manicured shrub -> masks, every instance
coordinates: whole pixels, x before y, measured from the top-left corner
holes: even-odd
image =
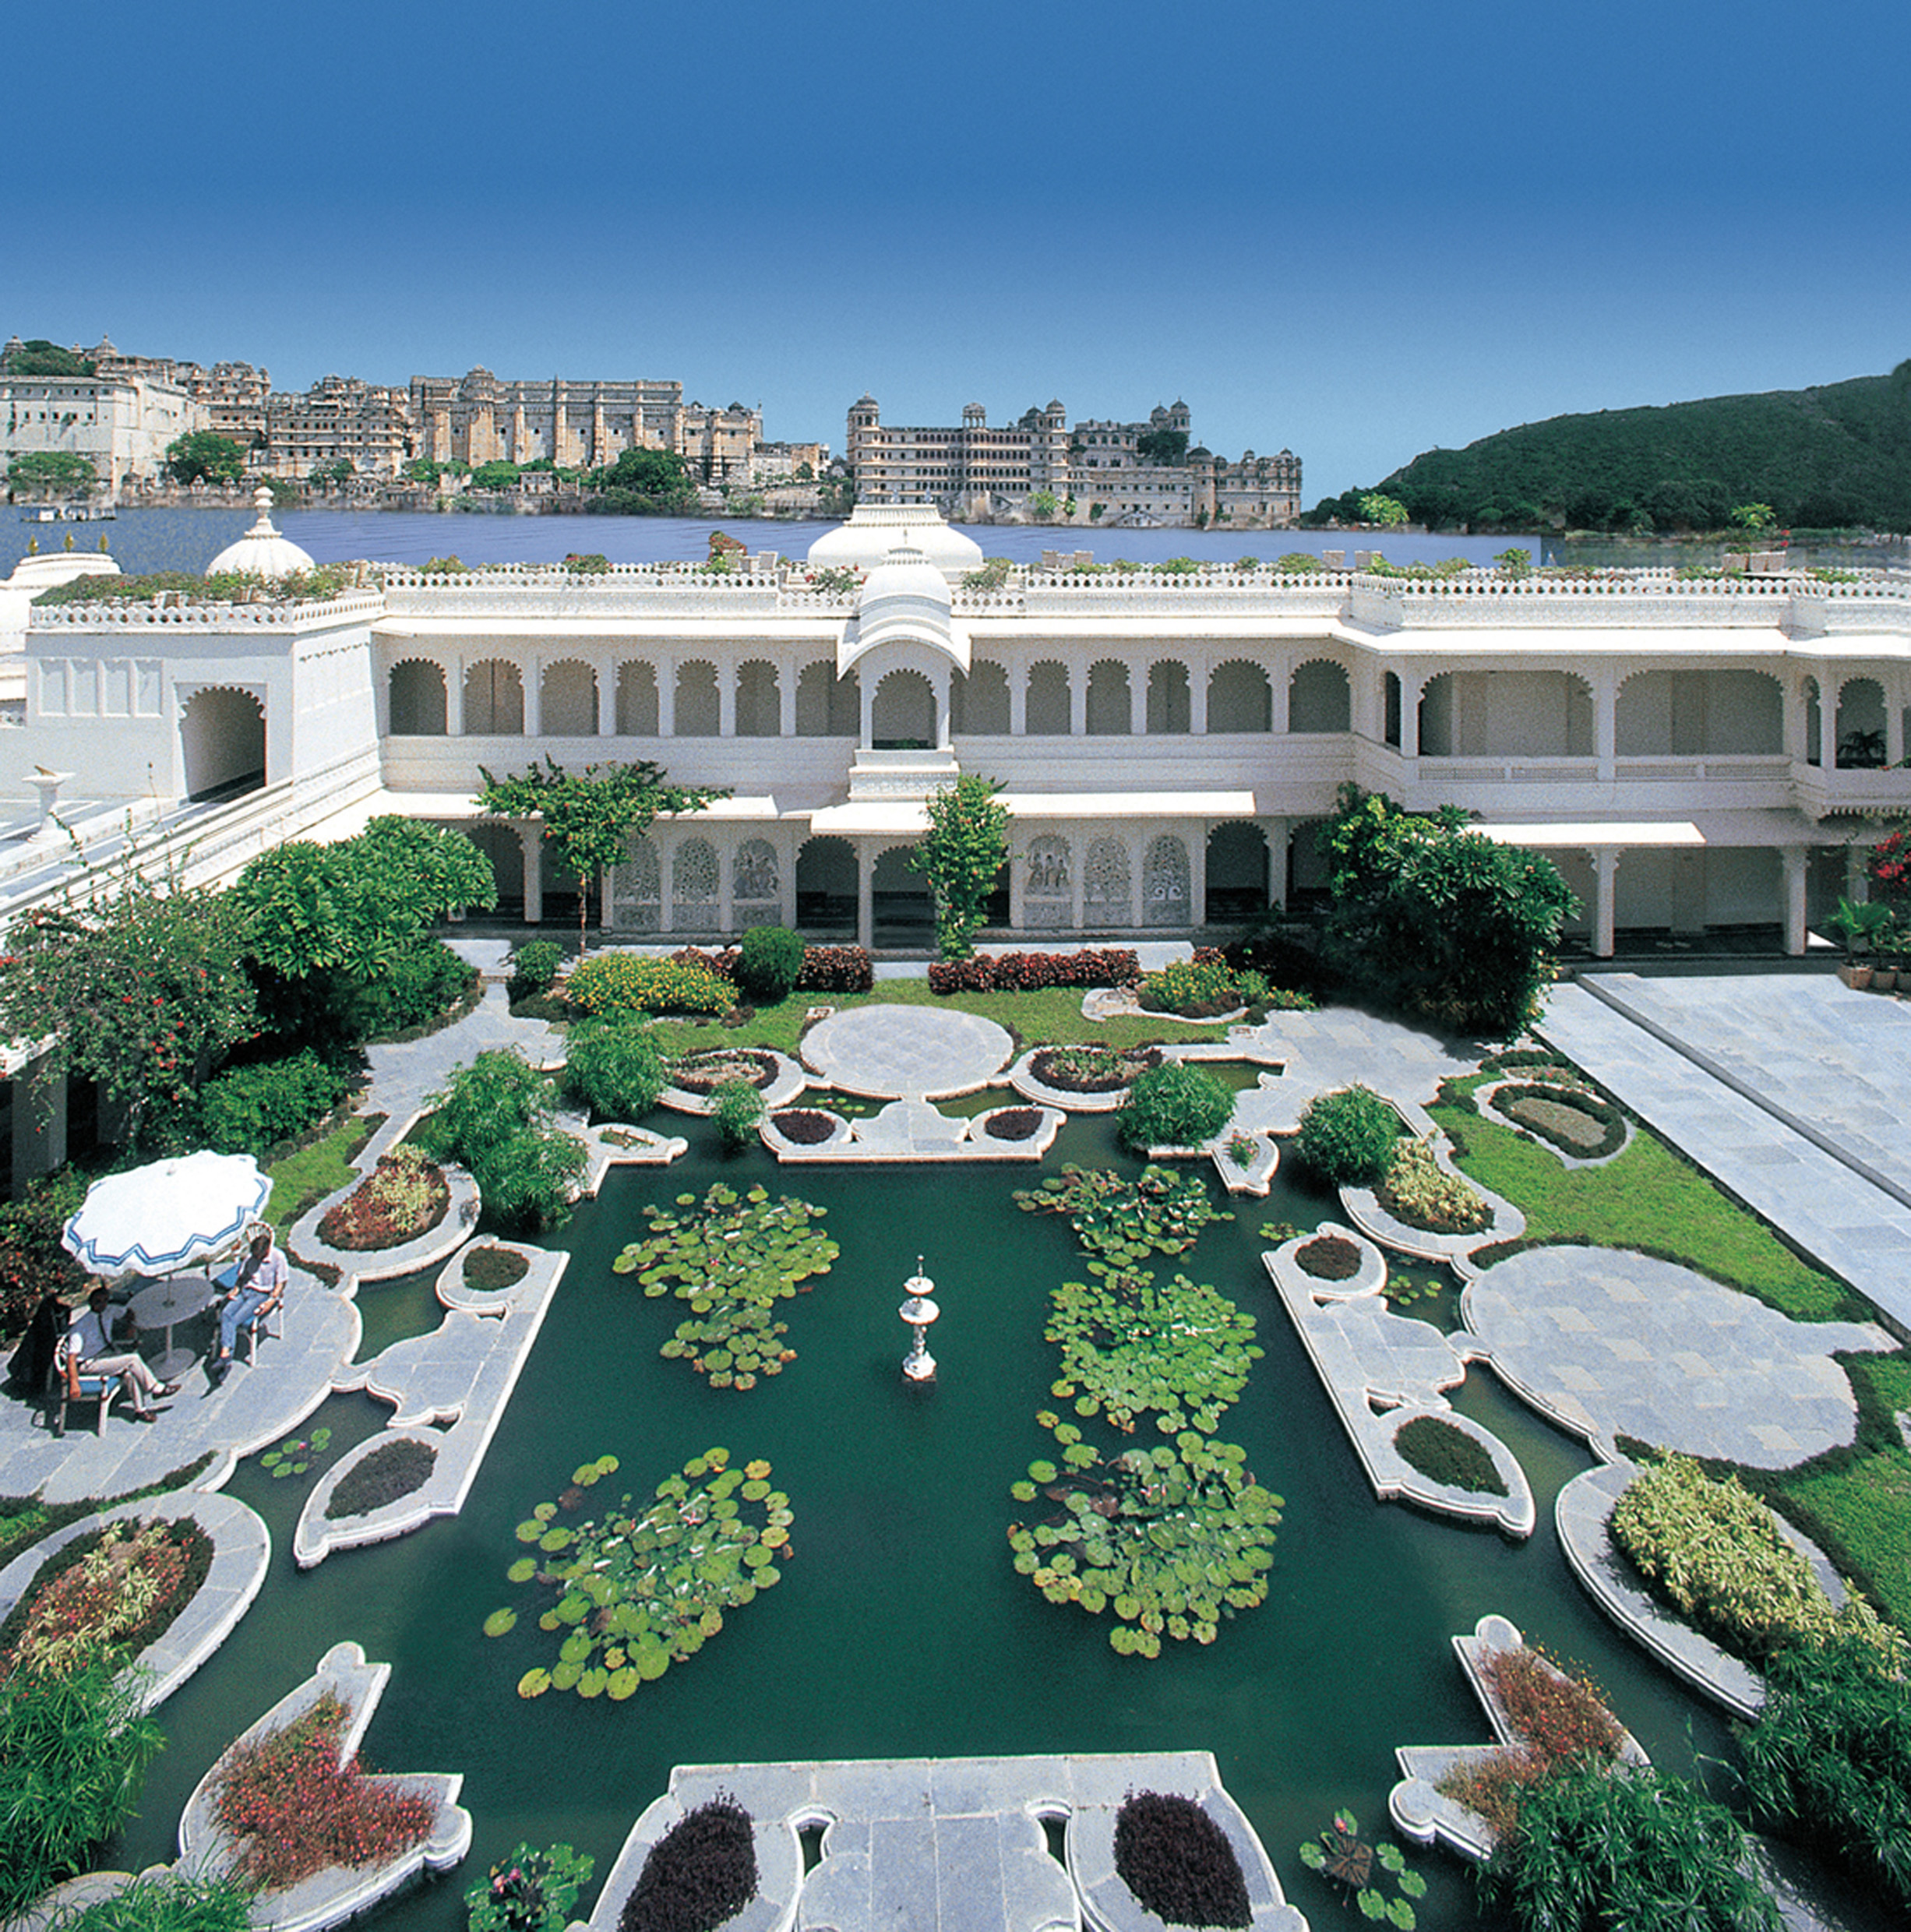
[[[778,1004],[794,991],[801,975],[805,949],[800,936],[778,925],[752,927],[745,935],[738,952],[735,980],[742,992],[760,1006]]]
[[[1781,1923],[1775,1906],[1754,1878],[1746,1835],[1731,1814],[1691,1785],[1652,1770],[1636,1768],[1616,1775],[1596,1762],[1581,1761],[1527,1790],[1520,1807],[1518,1828],[1483,1873],[1483,1891],[1508,1907],[1517,1923],[1536,1932],[1578,1932],[1590,1927],[1679,1927],[1680,1932],[1776,1932]]]
[[[252,1896],[249,1888],[227,1874],[189,1874],[175,1867],[160,1876],[138,1877],[117,1893],[81,1908],[62,1913],[56,1922],[61,1932],[249,1932]]]
[[[457,1070],[446,1091],[431,1098],[435,1111],[415,1131],[418,1142],[437,1158],[456,1160],[470,1172],[480,1188],[487,1211],[505,1227],[540,1228],[562,1217],[586,1165],[584,1144],[555,1127],[555,1082],[513,1052],[492,1050],[479,1054],[471,1066]]]
[[[727,1151],[740,1152],[756,1138],[758,1127],[763,1116],[764,1107],[760,1090],[746,1081],[735,1079],[721,1082],[711,1094],[711,1116]]]
[[[374,979],[351,986],[344,1010],[345,1038],[354,1040],[383,1039],[430,1029],[442,1021],[476,987],[477,971],[440,940],[426,938],[402,950]]]
[[[235,1874],[268,1891],[280,1889],[333,1866],[361,1869],[388,1863],[423,1840],[435,1820],[432,1801],[376,1777],[354,1756],[340,1757],[347,1710],[339,1700],[327,1693],[291,1723],[231,1750],[216,1770],[213,1802],[215,1820],[240,1846]]]
[[[1876,1648],[1860,1637],[1842,1631],[1822,1641],[1798,1644],[1771,1657],[1766,1667],[1767,1699],[1758,1722],[1741,1735],[1747,1790],[1761,1810],[1794,1824],[1842,1867],[1856,1859],[1902,1906],[1911,1906],[1911,1687],[1902,1673],[1882,1665]]]
[[[513,952],[508,993],[512,1002],[547,992],[554,983],[564,958],[563,948],[555,941],[538,940],[520,943]]]
[[[1855,1594],[1842,1609],[1833,1606],[1803,1555],[1783,1536],[1771,1511],[1734,1477],[1713,1479],[1691,1458],[1673,1455],[1641,1472],[1616,1503],[1611,1518],[1612,1536],[1659,1597],[1735,1655],[1758,1665],[1799,1644],[1821,1644],[1842,1633],[1868,1645],[1886,1662],[1903,1662],[1902,1643]]]
[[[866,992],[873,989],[874,983],[873,964],[868,950],[859,946],[807,947],[797,990],[808,992]]]
[[[357,1084],[357,1075],[343,1063],[307,1048],[287,1058],[230,1068],[209,1080],[196,1095],[193,1142],[220,1153],[263,1155],[270,1148],[306,1133],[333,1111]]]
[[[1318,1279],[1330,1281],[1351,1280],[1359,1271],[1361,1257],[1359,1247],[1343,1236],[1321,1234],[1296,1251],[1295,1259],[1304,1271]]]
[[[1383,1176],[1402,1123],[1393,1107],[1367,1087],[1357,1085],[1315,1096],[1302,1114],[1296,1150],[1303,1162],[1331,1186],[1371,1186]]]
[[[432,1445],[409,1438],[400,1438],[380,1446],[347,1472],[337,1485],[325,1510],[327,1520],[339,1520],[362,1515],[416,1491],[428,1482],[435,1464],[437,1451]]]
[[[1197,1065],[1166,1060],[1137,1074],[1116,1115],[1116,1129],[1124,1146],[1136,1152],[1155,1146],[1197,1146],[1222,1130],[1232,1111],[1235,1096],[1218,1079]]]
[[[1492,1225],[1493,1210],[1462,1177],[1447,1172],[1437,1163],[1430,1137],[1426,1139],[1401,1139],[1393,1144],[1384,1175],[1376,1189],[1377,1199],[1387,1212],[1406,1225],[1429,1232],[1450,1234],[1483,1231]]]
[[[1129,1793],[1116,1814],[1113,1854],[1117,1873],[1143,1906],[1169,1924],[1179,1926],[1246,1927],[1253,1924],[1253,1911],[1237,1855],[1218,1824],[1193,1800],[1172,1793]]]
[[[1485,1447],[1468,1433],[1436,1417],[1423,1416],[1411,1418],[1395,1431],[1393,1446],[1411,1467],[1434,1482],[1469,1492],[1504,1497],[1508,1493],[1508,1487]]]
[[[139,1709],[141,1688],[136,1673],[121,1673],[112,1658],[97,1656],[64,1674],[16,1676],[0,1698],[0,1920],[22,1913],[55,1883],[88,1865],[90,1850],[132,1814],[145,1768],[164,1742],[159,1725]]]
[[[681,1012],[721,1014],[735,1005],[736,989],[730,980],[703,966],[621,952],[601,952],[579,962],[567,982],[566,995],[573,1006],[589,1014]]]
[[[758,1875],[750,1814],[732,1797],[721,1794],[682,1817],[652,1848],[619,1917],[619,1932],[710,1932],[734,1916],[757,1894]]]
[[[931,991],[940,995],[966,992],[1038,990],[1054,987],[1123,986],[1134,984],[1141,977],[1137,954],[1130,948],[1082,949],[1070,953],[1055,954],[1038,952],[975,956],[964,960],[932,962],[928,971]]]
[[[585,1106],[596,1119],[637,1122],[652,1109],[670,1079],[668,1060],[647,1024],[626,1020],[619,1023],[576,1026],[569,1036],[562,1079],[565,1093]]]

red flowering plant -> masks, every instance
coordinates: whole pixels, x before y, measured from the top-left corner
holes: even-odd
[[[337,1698],[326,1693],[294,1722],[233,1750],[219,1773],[213,1813],[219,1826],[242,1844],[234,1867],[241,1878],[266,1891],[280,1889],[333,1866],[362,1868],[387,1864],[422,1841],[432,1826],[436,1807],[430,1798],[404,1790],[397,1781],[377,1776],[340,1748],[348,1710]]]

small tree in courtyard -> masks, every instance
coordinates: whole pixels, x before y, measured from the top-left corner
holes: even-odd
[[[953,785],[940,788],[926,799],[930,829],[909,854],[910,866],[928,878],[934,892],[939,952],[943,959],[965,958],[972,952],[974,936],[984,922],[987,900],[1007,856],[1008,810],[999,801],[997,782],[978,774],[963,773]]]
[[[541,819],[543,839],[554,844],[580,883],[580,958],[587,946],[591,882],[594,876],[628,858],[631,834],[644,831],[659,814],[694,812],[730,795],[727,788],[676,785],[668,783],[662,767],[648,760],[569,772],[548,757],[521,776],[499,780],[481,767],[485,783],[478,798],[481,810],[496,816]]]

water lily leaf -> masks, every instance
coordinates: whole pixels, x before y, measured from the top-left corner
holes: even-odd
[[[523,1583],[531,1581],[537,1573],[538,1566],[534,1558],[525,1557],[513,1562],[506,1571],[507,1580],[513,1583]]]
[[[639,1672],[634,1668],[627,1665],[611,1673],[606,1687],[608,1695],[613,1701],[623,1701],[635,1692],[641,1680]]]
[[[514,1628],[517,1621],[517,1612],[506,1606],[494,1611],[485,1620],[483,1626],[484,1633],[487,1637],[495,1638],[504,1636]]]
[[[517,1694],[522,1698],[532,1698],[541,1695],[552,1687],[550,1674],[541,1667],[534,1667],[525,1673],[520,1679],[517,1687]]]

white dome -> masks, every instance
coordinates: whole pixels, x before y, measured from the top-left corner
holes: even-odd
[[[315,568],[315,561],[307,552],[279,533],[270,519],[273,493],[263,484],[253,493],[258,520],[235,541],[218,554],[207,566],[206,575],[242,571],[272,581]]]
[[[811,569],[851,566],[867,571],[878,567],[896,548],[911,548],[950,582],[981,566],[984,559],[979,545],[950,527],[933,506],[913,505],[883,506],[858,505],[849,520],[823,535],[810,547],[807,560]]]
[[[847,627],[838,646],[837,668],[841,676],[866,654],[884,645],[922,646],[946,656],[966,673],[969,666],[969,643],[966,630],[957,632],[951,622],[952,593],[948,579],[920,549],[898,545],[870,573],[859,595],[856,622]]]

